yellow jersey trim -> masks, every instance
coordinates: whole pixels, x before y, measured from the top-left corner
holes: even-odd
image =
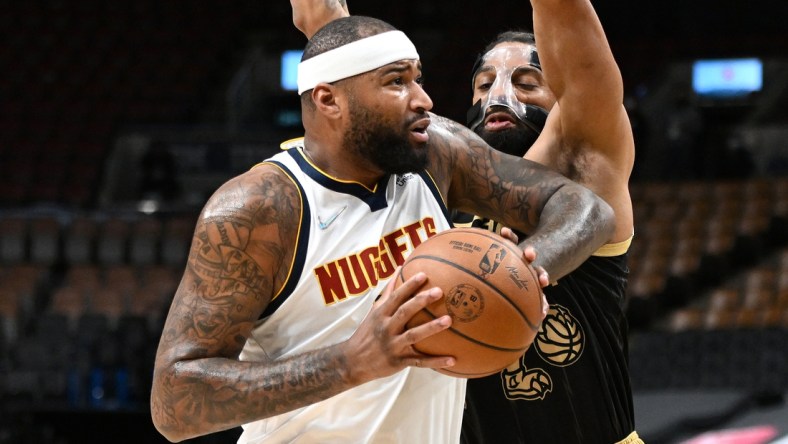
[[[325,176],[330,178],[335,181],[348,184],[357,184],[374,193],[377,188],[377,184],[372,189],[361,183],[354,181],[343,180],[335,177],[327,173],[314,164],[303,151],[304,145],[304,136],[286,140],[280,143],[280,149],[285,150],[293,148],[297,148],[304,159],[319,172]]]
[[[294,178],[278,165],[272,162],[263,161],[252,168],[263,165],[270,165],[280,170],[294,185],[299,192],[297,193],[301,204],[297,234],[293,250],[294,252],[288,270],[287,275],[279,289],[274,294],[271,300],[271,303],[279,297],[289,281],[292,275],[294,264],[295,266],[296,254],[301,236],[301,230],[304,214],[304,203],[299,185]]]
[[[286,140],[280,143],[280,149],[282,150],[286,150],[295,147],[303,147],[304,143],[304,137],[302,136]]]
[[[353,184],[358,185],[371,192],[374,193],[376,192],[378,186],[377,182],[374,187],[370,188],[360,182],[340,179],[333,176],[324,171],[314,164],[309,157],[305,153],[303,150],[303,146],[296,146],[299,153],[307,163],[309,163],[312,167],[323,175],[337,182],[348,184]]]
[[[448,207],[448,205],[446,199],[443,195],[443,193],[430,172],[426,170],[424,170],[427,175],[430,179],[434,185],[436,190],[438,191],[443,202],[444,206]]]

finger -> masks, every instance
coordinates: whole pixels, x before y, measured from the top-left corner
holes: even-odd
[[[523,258],[529,263],[531,263],[535,261],[537,257],[537,253],[534,247],[529,245],[523,248]]]
[[[448,315],[444,315],[420,325],[408,329],[403,332],[401,336],[407,345],[411,346],[451,327],[452,323],[452,318]],[[433,356],[420,353],[414,349],[416,355],[412,357],[407,357],[403,360],[406,365],[427,368],[441,368],[455,365],[457,359],[452,356]],[[436,294],[443,294],[437,289],[430,289],[429,291],[421,293],[415,299],[423,297],[429,300],[430,298],[425,296],[433,296]]]
[[[434,356],[422,354],[417,355],[419,356],[403,359],[403,363],[409,366],[434,369],[450,367],[454,366],[456,363],[456,358],[451,356]]]
[[[549,311],[549,304],[544,293],[542,293],[542,319],[543,321],[546,317]]]
[[[550,283],[550,278],[548,273],[543,267],[539,266],[535,266],[534,268],[537,273],[538,279],[539,279],[539,283],[542,288],[546,287],[551,284]]]
[[[549,275],[546,270],[542,267],[538,265],[533,264],[537,257],[537,252],[533,246],[528,245],[523,248],[523,259],[529,264],[533,267],[540,285],[543,288],[550,285],[550,280]]]
[[[451,327],[452,323],[452,318],[448,315],[443,315],[425,323],[405,330],[402,335],[405,341],[408,345],[412,345]]]
[[[391,325],[392,332],[402,332],[406,330],[406,326],[411,319],[419,312],[440,299],[443,295],[442,290],[438,287],[433,287],[418,293],[406,301],[405,300],[392,316],[394,321]],[[411,338],[410,334],[406,334],[407,345],[411,345],[416,341],[423,339],[423,337]],[[447,321],[451,322],[450,316]]]
[[[387,285],[379,301],[380,305],[386,306],[389,314],[393,313],[408,299],[426,282],[427,278],[426,274],[422,272],[417,273],[403,283],[394,291],[394,281],[402,278],[399,271],[392,280]]]
[[[375,299],[374,304],[376,304],[382,299],[386,296],[386,297],[392,292],[397,280],[401,278],[401,272],[402,266],[398,266],[395,270],[393,276],[392,280],[391,278],[384,288],[383,292],[377,295]]]
[[[519,239],[516,233],[511,229],[507,227],[502,227],[501,232],[501,236],[514,243],[514,244],[518,244]]]
[[[389,292],[393,291],[397,279],[401,279],[401,275],[400,274],[402,269],[402,265],[396,267],[394,274],[395,278],[390,280],[387,284],[384,289],[384,292],[388,291]]]

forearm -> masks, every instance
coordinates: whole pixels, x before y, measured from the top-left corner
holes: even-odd
[[[293,13],[293,24],[309,39],[321,28],[326,24],[335,19],[349,16],[347,4],[345,0],[290,0]]]
[[[614,212],[608,204],[588,189],[575,183],[542,165],[493,150],[473,133],[448,119],[433,115],[430,137],[432,159],[430,171],[439,183],[446,182],[445,176],[454,173],[451,187],[446,191],[449,207],[491,219],[528,235],[526,245],[533,245],[537,252],[537,265],[543,266],[552,279],[558,279],[573,270],[609,240],[615,228]]]
[[[340,346],[333,346],[272,363],[248,362],[219,358],[184,360],[156,371],[151,398],[151,411],[155,426],[168,440],[177,441],[229,429],[246,423],[280,414],[321,401],[348,389],[357,384],[347,370],[349,366]]]
[[[531,0],[533,11],[533,25],[539,51],[539,58],[551,89],[562,104],[563,99],[574,106],[575,101],[599,109],[609,109],[623,102],[623,84],[620,72],[609,45],[601,23],[589,0]]]
[[[568,184],[556,192],[547,202],[542,211],[537,228],[530,236],[521,243],[521,248],[530,245],[536,249],[537,257],[535,264],[543,267],[549,274],[552,281],[557,280],[574,270],[595,251],[609,240],[615,229],[615,217],[611,207],[587,189],[575,184]]]

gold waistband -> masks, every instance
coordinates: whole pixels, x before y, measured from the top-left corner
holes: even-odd
[[[632,242],[634,235],[623,241],[615,243],[605,244],[592,254],[594,256],[607,257],[618,256],[623,254],[627,252]]]
[[[634,431],[624,439],[614,444],[644,444],[643,440],[641,440],[636,431]]]

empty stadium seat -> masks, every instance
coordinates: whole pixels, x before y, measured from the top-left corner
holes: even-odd
[[[96,242],[96,250],[97,260],[101,263],[107,265],[116,265],[126,263],[127,243],[130,229],[128,221],[115,217],[111,217],[101,223],[98,232]]]
[[[161,245],[162,264],[172,266],[184,266],[187,257],[194,229],[195,219],[188,217],[174,217],[166,220],[164,224],[164,230],[162,234]]]
[[[97,222],[93,218],[76,215],[64,229],[64,258],[69,265],[87,264],[93,261],[95,244],[98,234]]]
[[[35,263],[49,265],[53,264],[59,259],[60,253],[60,249],[61,227],[59,221],[53,217],[46,217],[33,220],[30,227],[30,260]]]
[[[26,218],[18,217],[0,217],[0,263],[10,264],[14,264],[27,261],[28,255],[27,249],[28,221]]]
[[[130,238],[129,251],[129,259],[132,264],[139,265],[151,265],[157,263],[159,259],[159,255],[158,248],[162,233],[162,223],[158,219],[152,218],[146,218],[135,222],[133,226]]]

